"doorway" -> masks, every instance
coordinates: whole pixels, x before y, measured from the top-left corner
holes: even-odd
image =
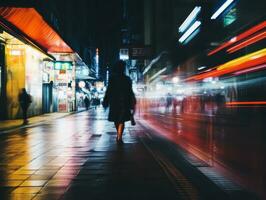
[[[52,83],[43,83],[43,85],[42,92],[43,90],[42,99],[42,112],[44,113],[48,113],[53,112],[53,104],[52,106],[53,98],[53,88]]]

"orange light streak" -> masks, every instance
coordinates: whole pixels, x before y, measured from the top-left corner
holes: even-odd
[[[232,53],[241,49],[252,44],[257,42],[266,38],[266,31],[263,32],[254,36],[253,37],[246,40],[240,43],[235,46],[232,47],[227,50],[227,52]]]
[[[250,68],[246,69],[235,72],[234,73],[235,75],[239,75],[245,73],[253,72],[264,69],[266,68],[266,64],[264,64],[262,65],[257,66]]]
[[[241,102],[243,101],[239,102],[241,101],[236,101],[234,102],[226,102],[226,105],[231,105],[229,106],[238,105],[266,105],[266,101],[249,101]]]
[[[194,81],[201,80],[205,78],[212,77],[218,77],[222,75],[249,68],[266,63],[266,48],[263,49],[242,57],[235,59],[219,66],[215,67],[216,68],[212,71],[193,76],[186,79],[186,81]]]
[[[258,61],[261,57],[265,57],[266,55],[266,48],[263,49],[258,51],[257,51],[247,55],[241,57],[228,62],[217,67],[217,70],[221,70],[226,69],[232,68],[231,69],[238,66],[238,65],[243,64],[247,62],[256,62],[257,59]]]
[[[230,40],[224,43],[217,48],[213,50],[208,53],[208,56],[210,56],[227,47],[235,43],[240,41],[240,40],[244,39],[249,36],[250,36],[260,30],[261,30],[266,27],[266,21],[263,21],[263,22],[255,26],[239,35],[234,37]]]

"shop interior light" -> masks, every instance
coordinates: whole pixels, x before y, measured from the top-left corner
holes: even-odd
[[[20,56],[21,54],[21,50],[16,49],[12,49],[10,53],[11,55],[16,56]]]
[[[214,13],[211,17],[212,20],[216,19],[231,3],[235,0],[226,0],[222,6]]]
[[[180,43],[182,43],[196,30],[201,24],[201,22],[200,21],[196,21],[187,31],[183,34],[179,40]]]
[[[200,12],[201,11],[201,7],[200,6],[196,6],[185,20],[181,25],[179,28],[179,32],[183,33],[189,26],[197,16]]]
[[[79,85],[80,88],[84,88],[86,85],[87,84],[83,81],[79,81],[78,85]]]

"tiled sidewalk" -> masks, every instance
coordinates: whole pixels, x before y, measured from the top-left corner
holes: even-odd
[[[4,131],[6,131],[21,127],[31,126],[39,123],[48,121],[53,120],[73,114],[74,113],[62,113],[56,112],[54,113],[50,113],[41,115],[28,118],[29,122],[27,125],[24,125],[22,119],[10,120],[0,121],[0,133]]]
[[[125,200],[138,199],[142,200],[157,199],[181,199],[175,188],[168,179],[163,170],[143,145],[135,134],[130,133],[126,130],[123,145],[117,145],[115,139],[115,130],[112,123],[106,121],[105,113],[96,110],[90,113],[84,112],[73,115],[67,117],[48,121],[37,126],[22,128],[11,133],[0,136],[0,199],[47,200],[62,199],[66,200],[93,199],[101,200],[112,199],[117,200],[121,199]]]

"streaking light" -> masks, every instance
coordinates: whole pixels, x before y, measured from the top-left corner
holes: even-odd
[[[165,71],[166,71],[167,68],[166,67],[162,69],[152,76],[149,80],[150,81],[154,79]]]
[[[240,34],[232,38],[228,41],[224,43],[217,48],[208,53],[208,56],[210,56],[227,47],[241,40],[246,38],[259,31],[266,27],[266,21],[263,21],[263,22],[255,26]]]
[[[216,19],[231,3],[235,0],[227,0],[213,15],[211,17],[212,20]]]
[[[253,101],[239,102],[241,101],[237,102],[238,101],[234,102],[226,102],[226,105],[232,106],[237,105],[266,105],[266,101]]]
[[[255,52],[239,58],[235,59],[217,67],[217,70],[221,70],[230,68],[234,68],[232,67],[239,65],[237,64],[242,64],[248,61],[258,60],[259,58],[264,57],[266,56],[266,48],[263,49]]]
[[[197,68],[199,69],[197,70],[201,70],[206,68],[206,66],[202,66]]]
[[[184,44],[184,45],[188,43],[200,32],[200,28],[197,29],[185,40],[183,44]]]
[[[266,60],[266,48],[263,49],[255,52],[238,58],[218,66],[214,68],[214,70],[200,74],[187,78],[186,81],[197,81],[202,80],[209,77],[217,77],[234,72],[241,70],[247,69],[258,65],[264,64]]]
[[[201,22],[200,21],[196,21],[187,31],[183,34],[179,40],[180,43],[182,43],[196,30],[201,24]]]
[[[241,49],[257,42],[266,38],[266,31],[263,32],[258,34],[238,44],[228,49],[227,52],[232,53],[237,51]]]
[[[261,65],[251,68],[243,70],[238,71],[233,74],[238,75],[245,73],[248,73],[256,71],[261,70],[266,68],[266,64],[262,64],[264,65]]]
[[[179,32],[183,33],[189,26],[197,16],[200,12],[201,11],[201,7],[200,6],[196,6],[185,20],[181,25],[179,28]]]

